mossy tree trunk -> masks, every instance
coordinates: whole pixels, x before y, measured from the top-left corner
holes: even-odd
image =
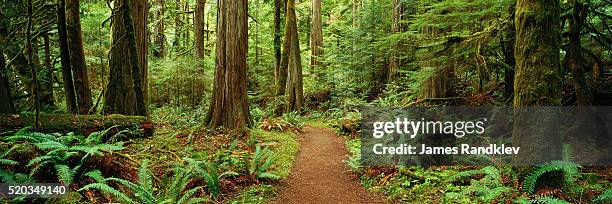
[[[557,106],[561,104],[561,98],[560,55],[560,2],[555,0],[517,0],[515,22],[516,32],[516,41],[514,50],[516,65],[514,88],[514,99],[513,104],[515,108],[530,106]],[[539,163],[545,161],[560,159],[561,139],[555,131],[554,119],[552,114],[537,118],[524,116],[534,114],[520,114],[526,111],[518,111],[515,115],[513,127],[513,145],[521,147],[521,153],[513,159],[515,163]],[[525,128],[534,127],[535,123],[539,128]]]
[[[1,10],[0,13],[0,114],[5,113],[15,113],[14,107],[8,75],[8,70],[4,69],[7,67],[6,60],[4,56],[4,52],[6,40],[8,29],[8,22],[5,17]]]
[[[569,36],[569,46],[566,51],[567,51],[566,61],[565,63],[571,71],[574,82],[574,86],[576,93],[577,102],[579,106],[588,106],[592,104],[592,97],[591,92],[584,75],[586,70],[585,63],[583,59],[581,40],[581,32],[588,14],[587,9],[584,4],[577,0],[573,0],[571,14],[569,17]]]
[[[113,12],[111,32],[112,44],[109,61],[110,73],[108,85],[106,89],[104,109],[104,114],[112,114],[114,113],[128,115],[146,115],[146,106],[144,98],[139,65],[134,26],[132,22],[131,9],[129,0],[116,0],[113,8]]]
[[[64,92],[66,99],[67,109],[69,113],[77,113],[78,109],[75,92],[72,74],[72,70],[70,64],[70,53],[68,43],[67,25],[66,24],[65,0],[59,0],[57,8],[58,34],[60,53],[62,76],[64,88]]]
[[[66,19],[67,31],[68,45],[70,56],[70,66],[74,75],[74,85],[77,97],[78,111],[81,114],[88,114],[90,109],[92,106],[91,92],[88,77],[83,47],[80,17],[80,11],[79,0],[66,0]]]
[[[281,95],[284,94],[284,89],[286,78],[282,78],[282,74],[286,76],[286,70],[281,65],[282,52],[281,49],[282,38],[281,29],[281,8],[283,7],[282,0],[274,0],[274,64],[274,74],[275,88],[274,90],[277,95]]]
[[[248,25],[247,0],[218,0],[218,7],[217,32],[216,67],[213,88],[212,100],[205,121],[212,128],[221,127],[243,131],[250,122],[247,91],[247,62],[248,40]]]
[[[288,0],[286,10],[286,22],[285,41],[289,46],[287,50],[287,71],[286,94],[286,112],[290,112],[295,111],[300,112],[303,106],[304,101],[303,90],[302,72],[301,57],[297,27],[297,21],[295,11],[295,0]]]

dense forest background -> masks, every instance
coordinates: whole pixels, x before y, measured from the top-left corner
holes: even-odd
[[[184,142],[161,148],[171,157],[196,166],[207,166],[182,157],[196,155],[193,148],[180,153],[169,153],[167,149],[193,143],[193,138],[222,134],[219,146],[237,148],[230,138],[240,138],[238,149],[255,156],[267,152],[254,147],[248,135],[268,135],[270,131],[288,132],[300,130],[305,120],[326,121],[353,140],[359,129],[359,109],[365,106],[391,107],[440,105],[447,106],[612,106],[612,2],[608,0],[572,0],[556,1],[534,0],[432,0],[424,1],[402,0],[217,0],[0,0],[0,107],[2,136],[25,134],[20,128],[32,126],[34,131],[84,134],[97,133],[94,140],[81,138],[85,144],[116,142],[109,136],[115,134],[155,136],[150,140],[136,142],[139,146],[128,151],[116,146],[97,147],[96,151],[79,149],[63,149],[88,158],[101,152],[123,150],[125,154],[148,151],[147,142],[175,144],[163,138],[173,138]],[[128,172],[118,176],[104,167],[92,174],[70,162],[55,169],[42,165],[49,157],[29,162],[28,168],[15,167],[14,156],[0,164],[14,167],[13,172],[31,172],[30,177],[36,178],[38,168],[62,175],[70,170],[75,178],[92,178],[74,183],[72,188],[93,203],[105,198],[84,192],[90,188],[104,189],[125,201],[136,199],[99,186],[81,188],[101,174],[135,179],[138,165],[129,157],[121,157]],[[609,168],[591,170],[602,177],[590,180],[601,185],[587,188],[587,202],[609,187]],[[242,169],[253,184],[268,179],[267,169],[272,164],[255,160],[261,171]],[[23,139],[11,137],[2,141],[3,158],[14,154],[14,143],[23,144]],[[554,192],[546,194],[575,202],[586,202],[574,194]],[[388,171],[358,171],[366,183]],[[134,133],[129,129],[110,130],[123,123],[136,125],[145,133]],[[161,164],[152,168],[152,175],[163,175],[168,166]],[[406,201],[416,198],[385,191],[393,199]],[[216,196],[227,189],[208,188],[202,195]],[[60,146],[37,146],[40,155]],[[517,174],[513,188],[520,189],[523,174]],[[200,142],[200,152],[217,149]],[[498,175],[489,168],[485,173],[475,171],[471,174]],[[136,156],[137,161],[156,158],[150,156]],[[391,174],[400,177],[406,173],[396,169]],[[51,142],[46,139],[25,139],[31,142]],[[142,162],[141,172],[147,172],[147,162]],[[56,157],[67,160],[74,154]],[[358,148],[354,140],[347,147]],[[454,173],[464,169],[451,169]]]

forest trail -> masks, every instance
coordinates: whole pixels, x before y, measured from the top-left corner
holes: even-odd
[[[300,139],[300,150],[290,176],[284,183],[281,191],[279,195],[273,203],[384,203],[374,195],[366,191],[361,185],[357,177],[349,172],[347,167],[343,161],[347,152],[342,138],[335,136],[334,132],[330,129],[314,127],[306,127]]]

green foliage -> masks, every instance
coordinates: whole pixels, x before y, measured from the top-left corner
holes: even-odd
[[[546,175],[561,174],[562,181],[564,182],[563,184],[574,182],[576,178],[580,176],[579,170],[580,166],[576,164],[571,162],[559,161],[554,161],[547,164],[538,166],[526,177],[523,186],[523,191],[531,194],[535,193],[536,188],[540,185],[541,179]]]
[[[281,178],[277,175],[269,172],[267,172],[274,162],[275,159],[272,152],[267,148],[262,150],[260,146],[256,146],[256,149],[248,163],[248,172],[250,175],[259,179],[277,179]]]
[[[99,171],[91,172],[86,175],[97,181],[82,187],[77,191],[97,190],[121,200],[127,203],[141,203],[145,204],[166,203],[175,203],[179,204],[186,203],[202,203],[211,201],[209,198],[196,196],[205,187],[201,186],[188,189],[188,183],[198,177],[199,172],[194,170],[199,165],[194,161],[189,159],[189,165],[183,166],[176,166],[170,180],[164,183],[164,186],[157,189],[153,187],[153,175],[148,166],[148,161],[144,160],[138,170],[138,181],[134,183],[130,181],[118,178],[104,178]],[[125,193],[118,189],[111,186],[111,183],[116,183],[122,185],[131,192]]]
[[[593,199],[593,203],[612,203],[612,189],[607,189],[599,195]]]
[[[100,143],[102,136],[106,134],[113,127],[103,131],[91,133],[88,137],[79,136],[69,133],[65,135],[57,134],[49,134],[34,132],[30,132],[28,127],[16,132],[14,135],[2,139],[5,141],[13,143],[19,143],[30,142],[43,153],[28,161],[27,165],[30,169],[30,176],[34,176],[49,168],[54,170],[58,180],[62,182],[66,185],[71,185],[75,178],[79,178],[84,171],[83,166],[92,156],[101,156],[106,153],[110,153],[114,151],[119,151],[123,149],[123,143],[106,144]],[[15,149],[13,148],[3,154],[3,158]]]
[[[445,198],[447,201],[460,199],[464,196],[476,196],[475,199],[479,201],[488,203],[494,201],[499,200],[501,195],[511,193],[515,191],[514,189],[507,187],[503,185],[501,175],[499,170],[492,166],[488,166],[481,169],[464,171],[456,174],[448,178],[449,183],[465,182],[466,179],[469,180],[470,185],[464,188],[458,193],[454,192],[445,194]],[[482,179],[474,179],[472,178],[477,175],[483,175]]]
[[[548,196],[544,196],[546,197],[540,197],[534,200],[533,203],[540,204],[567,204],[571,203],[560,199]]]

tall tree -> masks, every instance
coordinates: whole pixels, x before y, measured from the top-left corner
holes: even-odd
[[[282,46],[282,52],[280,58],[280,63],[278,68],[275,73],[276,74],[275,81],[275,91],[276,95],[284,95],[286,86],[287,79],[288,59],[288,55],[290,47],[290,41],[287,41],[288,37],[288,33],[287,27],[285,27],[284,40]],[[279,18],[278,31],[280,35],[280,7],[274,12],[278,12]],[[285,2],[283,7],[286,15],[287,13],[287,5],[289,0],[285,0]],[[283,0],[279,0],[279,2],[274,2],[279,3]],[[284,16],[287,18],[287,15]],[[280,42],[280,38],[279,40],[278,42]],[[276,33],[276,27],[275,30]]]
[[[88,77],[84,54],[80,18],[80,11],[79,0],[66,0],[66,16],[67,34],[70,57],[70,65],[74,75],[74,85],[77,96],[78,112],[81,114],[88,114],[89,110],[92,106],[91,92]]]
[[[578,105],[583,106],[588,106],[592,104],[592,97],[590,88],[586,82],[584,70],[586,70],[582,52],[581,37],[581,31],[588,15],[588,9],[582,1],[576,0],[572,0],[571,14],[568,18],[569,24],[568,23],[569,30],[568,34],[569,40],[569,47],[566,49],[567,53],[564,64],[568,66],[573,76],[576,95]]]
[[[4,49],[6,42],[6,38],[8,30],[8,21],[0,9],[0,114],[5,113],[14,113],[14,105],[12,99],[10,85],[8,77],[8,70],[6,70],[7,65],[6,60],[4,56]]]
[[[403,4],[401,0],[393,0],[393,9],[392,16],[393,14],[392,31],[395,33],[404,32],[405,28],[402,24],[402,17],[405,9]],[[395,54],[392,56],[386,71],[386,81],[389,82],[394,80],[397,69],[401,66],[401,62],[398,56],[399,55],[398,50],[401,48],[399,44],[394,44],[391,51]]]
[[[311,69],[316,73],[323,73],[317,69],[322,68],[321,59],[323,52],[323,34],[322,30],[321,7],[321,0],[312,0],[312,20],[311,43]]]
[[[145,105],[148,98],[148,65],[147,61],[148,51],[148,44],[149,40],[148,33],[147,21],[148,13],[148,0],[130,0],[132,20],[134,28],[134,30],[138,64],[140,76],[139,79],[140,79]]]
[[[304,103],[301,57],[297,27],[297,22],[295,10],[295,0],[287,0],[286,13],[285,39],[287,47],[285,47],[288,60],[287,61],[287,71],[286,94],[286,112],[301,111]]]
[[[281,41],[282,36],[281,29],[281,7],[283,7],[282,0],[274,0],[274,63],[275,61],[274,68],[274,74],[275,88],[274,90],[277,95],[284,95],[284,90],[286,77],[286,69],[281,66],[281,53],[282,55],[281,46]],[[285,77],[280,77],[284,75]]]
[[[107,114],[115,113],[129,115],[146,115],[146,108],[139,65],[136,39],[134,25],[132,21],[130,0],[116,0],[113,8],[111,21],[112,21],[111,33],[112,45],[110,52],[109,64],[110,70],[109,82],[106,91],[105,96],[104,113]]]
[[[514,108],[529,106],[556,106],[561,104],[560,55],[560,2],[555,0],[517,0],[515,22],[516,30],[516,39],[514,52],[516,64],[514,87]],[[558,134],[548,130],[555,130],[552,118],[537,117],[526,117],[525,111],[521,109],[515,116],[513,127],[513,145],[521,147],[521,154],[513,159],[518,163],[537,163],[548,160],[559,159],[561,143]],[[532,129],[524,127],[532,127],[534,123],[545,127]],[[539,155],[539,157],[532,156]]]
[[[218,0],[217,38],[216,59],[216,66],[213,89],[212,100],[204,123],[209,123],[212,128],[222,126],[226,128],[242,130],[250,123],[250,117],[248,104],[247,87],[247,67],[248,37],[248,0]]]
[[[60,51],[61,64],[62,76],[64,87],[65,95],[66,99],[67,109],[69,113],[77,113],[78,109],[72,75],[72,70],[70,64],[70,53],[68,43],[68,38],[66,21],[65,0],[59,0],[57,7],[58,35]]]
[[[156,12],[155,13],[155,20],[159,21],[155,27],[154,40],[155,45],[157,46],[153,53],[154,56],[159,58],[163,58],[165,55],[165,33],[164,35],[165,29],[165,23],[164,25],[165,17],[165,9],[164,0],[156,0],[156,3],[158,7]]]
[[[197,59],[203,59],[205,54],[204,45],[205,32],[204,27],[205,27],[204,22],[204,16],[206,0],[197,0],[196,3],[195,13],[194,20],[195,36],[194,40],[195,46],[195,54]]]

